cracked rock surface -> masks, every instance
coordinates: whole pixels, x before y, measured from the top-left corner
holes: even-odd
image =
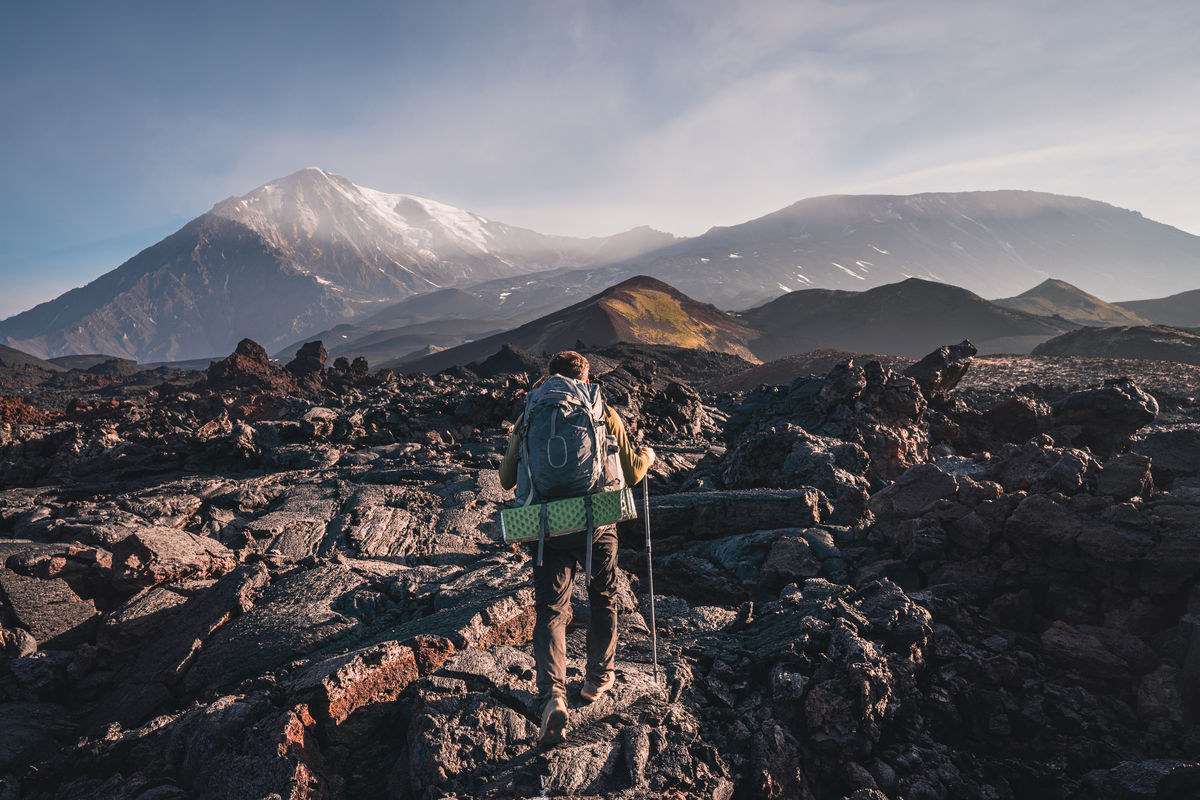
[[[623,416],[633,439],[660,452],[650,479],[657,651],[652,646],[643,519],[619,525],[620,632],[614,689],[590,705],[580,701],[588,605],[578,586],[568,633],[569,730],[562,746],[540,750],[531,645],[533,606],[530,550],[500,543],[497,513],[508,499],[494,472],[538,360],[509,347],[484,363],[434,376],[372,373],[359,361],[328,366],[318,342],[281,369],[250,341],[203,373],[118,369],[22,378],[0,422],[0,800],[228,798],[839,798],[843,799],[1200,797],[1200,420],[1183,365],[1098,359],[976,357],[970,342],[945,346],[913,366],[867,358],[836,360],[782,385],[746,386],[745,363],[716,353],[624,345],[588,352],[608,400]]]

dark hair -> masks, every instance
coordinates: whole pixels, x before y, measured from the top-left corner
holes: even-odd
[[[577,352],[573,351],[563,351],[553,355],[550,359],[548,369],[550,374],[558,374],[579,380],[583,379],[588,376],[590,365],[586,358]]]

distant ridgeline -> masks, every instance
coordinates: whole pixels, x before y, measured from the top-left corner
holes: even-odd
[[[586,239],[546,235],[500,223],[430,199],[376,191],[314,167],[223,202],[89,284],[0,322],[0,342],[39,359],[100,352],[145,363],[219,357],[246,337],[287,358],[305,341],[323,340],[332,355],[365,356],[375,364],[464,357],[437,352],[510,331],[531,347],[575,341],[542,329],[553,314],[572,307],[581,319],[558,320],[585,341],[633,340],[703,347],[766,359],[812,346],[876,349],[876,334],[888,352],[923,353],[937,324],[926,316],[976,321],[981,344],[1021,352],[1078,324],[1200,324],[1194,270],[1200,259],[1200,238],[1097,201],[1032,192],[1006,191],[887,196],[830,196],[804,200],[761,218],[685,240],[643,227],[613,236]],[[1143,298],[1116,306],[1074,288],[1071,283],[1113,297]],[[636,276],[650,276],[671,291],[622,284]],[[938,297],[924,282],[970,290]],[[707,303],[726,310],[750,310],[739,318],[699,309]],[[804,320],[822,315],[832,340]],[[1005,299],[986,309],[972,292]],[[780,328],[788,315],[798,315],[794,335]],[[780,306],[762,305],[781,297],[792,297]]]

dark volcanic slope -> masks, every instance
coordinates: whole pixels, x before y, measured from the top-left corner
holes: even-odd
[[[89,284],[0,323],[0,338],[49,356],[102,352],[143,361],[165,361],[206,357],[230,350],[231,341],[247,336],[269,342],[287,341],[330,320],[353,313],[345,300],[329,292],[314,277],[299,271],[286,255],[253,230],[238,222],[208,213]]]
[[[1200,364],[1200,334],[1194,331],[1156,325],[1152,326],[1125,326],[1102,328],[1084,328],[1061,335],[1039,345],[1033,350],[1033,354],[1048,355],[1139,359],[1159,361],[1173,361],[1190,364]]]
[[[301,338],[276,353],[275,357],[281,360],[291,359],[305,342],[315,340],[324,342],[331,357],[364,355],[372,363],[394,360],[419,348],[431,345],[445,347],[460,344],[467,339],[513,327],[518,322],[489,321],[505,319],[477,297],[459,289],[451,288],[417,295],[394,304],[359,321],[343,324]],[[390,340],[394,341],[392,345],[382,344]]]
[[[712,350],[754,359],[748,344],[757,334],[732,316],[709,305],[699,303],[656,279],[639,276],[612,287],[591,298],[512,330],[399,365],[406,372],[436,372],[451,366],[462,365],[487,358],[507,343],[535,354],[574,347],[580,341],[593,347],[622,341]]]
[[[14,368],[19,367],[34,367],[51,372],[57,372],[66,371],[66,367],[38,358],[20,350],[0,345],[0,367]]]
[[[1073,327],[1070,323],[999,307],[968,291],[954,286],[911,278],[902,282],[861,292],[816,289],[794,292],[740,315],[744,323],[761,331],[763,338],[753,343],[755,353],[762,361],[824,348],[912,357],[919,357],[944,343],[970,339],[984,352],[1019,352]]]
[[[993,300],[991,302],[1002,307],[1042,316],[1057,316],[1069,321],[1083,325],[1102,326],[1146,324],[1150,321],[1121,306],[1106,302],[1064,281],[1049,279],[1018,296]]]
[[[1122,301],[1119,305],[1158,324],[1182,327],[1200,327],[1200,289],[1182,292],[1168,297],[1155,299],[1131,301]]]
[[[376,331],[355,339],[338,341],[336,337],[327,343],[329,357],[334,358],[341,356],[351,358],[362,356],[371,364],[385,364],[403,358],[420,349],[430,347],[440,350],[460,345],[470,340],[489,336],[509,327],[502,322],[493,320],[459,319],[441,319],[434,321],[415,324],[397,328]]]
[[[136,366],[136,362],[117,358],[113,356],[104,354],[78,354],[80,355],[61,356],[49,359],[50,362],[66,369],[88,370],[111,361],[123,362],[128,365]]]
[[[483,319],[496,316],[496,310],[473,295],[459,289],[450,288],[407,298],[367,317],[356,323],[357,327],[366,330],[380,330],[401,327],[443,319]]]

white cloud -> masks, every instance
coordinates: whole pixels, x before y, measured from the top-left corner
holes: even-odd
[[[386,191],[421,194],[514,224],[551,232],[597,235],[644,224],[687,235],[750,219],[814,194],[1024,188],[1086,196],[1130,208],[1200,235],[1194,188],[1200,177],[1200,83],[1195,78],[1195,53],[1200,52],[1200,4],[1179,2],[981,3],[935,0],[853,2],[686,0],[638,5],[551,1],[509,5],[469,4],[429,24],[427,40],[389,31],[386,46],[346,67],[338,51],[316,46],[324,32],[292,25],[292,34],[313,41],[264,42],[245,85],[223,81],[217,92],[198,71],[167,109],[160,95],[128,93],[115,76],[102,104],[37,104],[46,91],[0,80],[0,93],[31,132],[13,142],[45,142],[40,156],[16,145],[5,149],[27,161],[54,165],[54,175],[15,164],[5,174],[26,176],[11,191],[23,199],[13,218],[30,219],[30,208],[62,216],[60,243],[101,238],[103,231],[82,230],[77,218],[108,229],[126,215],[124,230],[150,228],[165,218],[195,216],[225,198],[313,163]],[[221,105],[187,99],[202,83]],[[156,30],[150,25],[138,38],[151,43]],[[12,235],[22,254],[34,248]],[[223,52],[216,40],[204,52]]]

